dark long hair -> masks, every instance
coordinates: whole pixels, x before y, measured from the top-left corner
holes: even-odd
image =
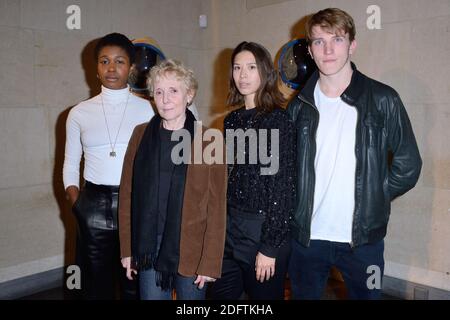
[[[229,88],[230,88],[227,101],[228,105],[233,106],[244,104],[244,97],[237,88],[233,78],[233,66],[236,55],[243,51],[248,51],[252,53],[255,58],[261,83],[255,95],[255,105],[258,112],[271,112],[276,106],[280,107],[286,102],[278,86],[278,74],[274,67],[270,54],[266,48],[257,43],[243,41],[234,50],[231,57]]]

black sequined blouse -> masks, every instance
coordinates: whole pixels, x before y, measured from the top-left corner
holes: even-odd
[[[224,120],[225,137],[227,142],[227,148],[230,148],[230,139],[234,139],[234,156],[230,157],[235,163],[237,159],[237,140],[231,136],[227,137],[227,130],[246,129],[253,129],[260,134],[262,129],[267,129],[267,148],[264,154],[271,156],[273,162],[276,155],[276,149],[272,147],[270,129],[279,129],[279,135],[278,170],[276,174],[270,175],[261,175],[261,168],[268,168],[270,164],[262,165],[259,156],[257,164],[249,164],[249,139],[245,139],[245,164],[228,164],[228,192],[227,197],[228,205],[243,211],[264,215],[265,219],[262,226],[260,252],[271,257],[276,257],[278,249],[286,243],[289,231],[289,220],[292,213],[295,194],[295,150],[293,125],[284,109],[278,107],[269,113],[258,113],[256,108],[247,110],[243,107],[230,113]],[[253,148],[257,148],[259,154],[260,145],[252,143]],[[261,143],[262,139],[257,140]]]

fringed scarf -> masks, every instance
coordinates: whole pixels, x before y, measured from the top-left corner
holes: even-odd
[[[156,284],[164,290],[169,290],[173,288],[175,278],[178,269],[180,249],[181,220],[187,164],[180,164],[174,166],[171,182],[165,225],[159,252],[157,248],[158,203],[160,156],[160,129],[162,120],[159,115],[155,115],[146,128],[134,159],[131,205],[131,240],[133,263],[138,270],[153,268],[156,272]],[[186,118],[184,127],[191,135],[191,143],[194,135],[194,126],[195,118],[190,111],[186,109]]]

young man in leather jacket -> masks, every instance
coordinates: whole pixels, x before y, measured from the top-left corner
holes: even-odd
[[[318,68],[298,95],[289,103],[288,112],[296,127],[297,149],[297,196],[291,224],[292,242],[292,252],[289,271],[294,299],[321,299],[331,266],[336,266],[342,273],[350,299],[378,299],[381,293],[381,280],[384,270],[384,242],[390,211],[390,201],[413,188],[418,179],[422,163],[410,121],[400,98],[395,90],[362,74],[350,60],[356,48],[355,29],[352,17],[340,9],[328,8],[315,13],[307,23],[306,30],[310,53]]]

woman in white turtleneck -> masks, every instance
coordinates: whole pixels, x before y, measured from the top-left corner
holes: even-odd
[[[132,133],[136,125],[149,121],[154,114],[149,102],[130,93],[127,82],[130,68],[134,61],[134,47],[130,40],[122,34],[112,33],[100,39],[96,47],[95,54],[98,76],[103,87],[100,94],[79,104],[70,110],[66,125],[66,142],[63,175],[64,186],[78,223],[77,260],[81,268],[83,293],[87,299],[114,299],[115,286],[114,279],[118,277],[122,278],[122,298],[129,299],[135,298],[135,284],[124,277],[120,263],[117,224],[117,201],[124,156]],[[84,156],[84,169],[83,176],[85,183],[84,188],[79,189],[80,171],[80,161]]]

